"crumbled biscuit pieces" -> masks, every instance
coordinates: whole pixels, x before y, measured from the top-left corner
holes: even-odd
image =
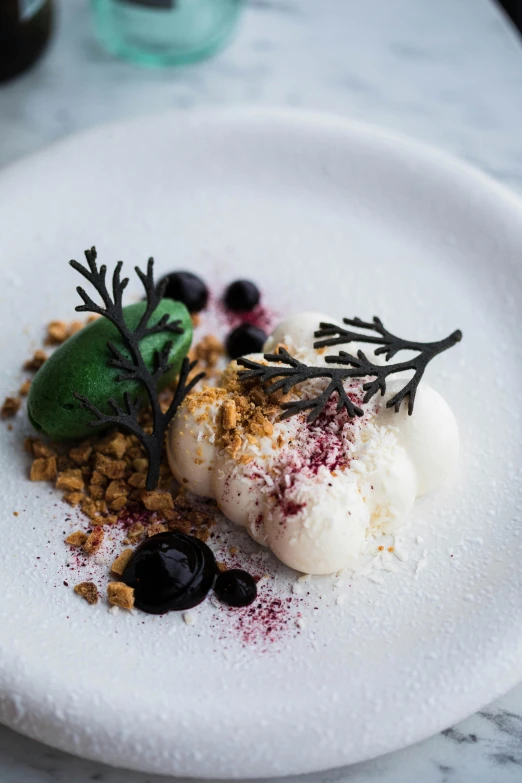
[[[82,500],[84,496],[82,492],[68,492],[70,493],[65,493],[63,497],[66,502],[73,507],[76,507]]]
[[[68,326],[68,337],[71,337],[83,328],[85,324],[81,321],[76,320],[71,322]]]
[[[56,457],[50,457],[46,458],[35,458],[31,466],[30,475],[30,481],[51,481],[55,479],[57,475],[57,464]]]
[[[110,479],[120,479],[124,477],[126,472],[127,466],[125,461],[113,459],[101,453],[96,453],[94,465],[96,470],[103,475]]]
[[[143,504],[147,510],[156,511],[172,510],[174,508],[172,495],[168,491],[155,490],[147,491],[142,492],[141,497]]]
[[[58,345],[64,342],[68,338],[69,334],[68,326],[64,321],[56,320],[49,323],[47,327],[47,336],[45,342],[49,345]]]
[[[81,501],[80,504],[82,512],[91,519],[91,524],[96,525],[104,525],[104,516],[107,512],[107,505],[104,500],[94,500],[90,497],[84,496]]]
[[[41,457],[43,458],[56,457],[57,455],[56,451],[50,446],[42,441],[38,439],[33,439],[31,444],[31,448],[34,456],[38,458]]]
[[[91,605],[95,605],[98,601],[98,592],[97,588],[95,584],[90,582],[83,582],[74,586],[74,592],[87,601]]]
[[[130,611],[134,606],[134,590],[126,585],[122,582],[110,582],[107,589],[109,603],[114,606],[117,606]]]
[[[135,541],[143,536],[145,529],[144,525],[140,522],[136,522],[130,527],[127,533],[127,541],[131,543],[135,543]]]
[[[21,385],[19,389],[19,394],[22,398],[28,395],[31,385],[31,380],[27,379]]]
[[[140,489],[144,489],[146,485],[146,474],[137,472],[130,475],[128,479],[128,483],[131,487]]]
[[[237,424],[237,411],[235,402],[232,398],[224,401],[221,407],[221,424],[224,430],[230,430],[235,428]]]
[[[118,480],[112,480],[109,484],[105,491],[105,500],[110,506],[112,502],[122,497],[126,498],[130,491],[130,489],[126,482],[120,479]]]
[[[142,473],[146,474],[148,469],[148,459],[144,458],[135,458],[132,462],[132,466],[137,473]]]
[[[89,537],[85,532],[79,530],[69,535],[65,540],[65,543],[71,546],[76,547],[83,547]]]
[[[103,455],[115,458],[117,460],[121,460],[124,456],[127,450],[129,444],[128,439],[124,434],[118,431],[116,431],[105,437],[95,445],[95,450]]]
[[[160,533],[168,532],[168,526],[158,522],[151,525],[147,528],[147,536],[150,537],[156,535]]]
[[[88,537],[83,546],[84,551],[89,555],[91,555],[98,551],[103,541],[104,537],[104,530],[100,527],[96,527]]]
[[[203,541],[207,541],[210,535],[210,530],[216,524],[215,515],[215,504],[196,504],[186,496],[182,491],[174,501],[174,507],[172,511],[165,511],[161,514],[168,525],[169,530],[193,535]]]
[[[206,334],[193,348],[194,357],[207,368],[213,368],[218,364],[219,360],[224,354],[224,348],[223,344],[218,338],[211,334]]]
[[[3,419],[11,418],[15,416],[19,409],[21,405],[21,401],[20,397],[10,397],[6,397],[0,410],[0,417]]]
[[[89,443],[85,443],[70,449],[69,454],[70,459],[78,465],[80,466],[85,465],[88,461],[93,451],[92,447]]]
[[[280,395],[269,395],[259,386],[243,384],[238,380],[237,369],[232,366],[223,373],[222,384],[225,397],[222,403],[218,420],[219,427],[217,442],[232,458],[244,462],[250,461],[251,457],[240,453],[245,440],[252,445],[264,437],[272,437],[274,430],[272,419],[276,416],[280,409],[279,405],[282,400]],[[198,405],[197,400],[201,393],[195,393],[193,405]]]
[[[112,572],[120,576],[122,575],[132,555],[133,551],[130,547],[122,551],[112,564],[111,569]]]
[[[32,358],[24,363],[23,369],[34,372],[38,371],[45,362],[48,357],[45,351],[39,349],[35,351],[35,352]]]
[[[58,475],[56,483],[56,488],[68,491],[79,491],[84,489],[84,481],[81,469],[68,469],[60,472]]]

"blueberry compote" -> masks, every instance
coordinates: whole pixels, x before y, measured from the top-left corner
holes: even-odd
[[[214,589],[216,596],[224,603],[233,607],[244,607],[253,603],[257,596],[257,587],[254,578],[247,572],[241,569],[231,569],[222,573],[217,577]]]
[[[216,574],[216,563],[213,553],[205,543],[190,535],[172,532],[163,532],[150,537],[137,547],[130,559],[122,575],[122,581],[134,589],[136,607],[148,613],[160,614],[173,610],[187,610],[201,603],[212,588]]]

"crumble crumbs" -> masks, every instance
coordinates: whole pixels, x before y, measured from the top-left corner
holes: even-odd
[[[88,537],[83,546],[84,551],[87,555],[91,555],[97,552],[101,545],[103,541],[104,535],[104,530],[100,527],[96,527]]]
[[[20,408],[21,404],[21,400],[20,397],[10,397],[6,397],[0,410],[0,417],[3,419],[14,417]]]
[[[131,610],[134,606],[134,590],[126,585],[122,582],[110,582],[107,589],[109,603],[113,606],[117,606],[124,609]]]
[[[98,601],[98,592],[97,588],[95,584],[90,582],[83,582],[74,586],[74,592],[87,601],[91,605],[95,605]]]
[[[25,370],[37,372],[45,362],[47,360],[48,356],[46,352],[38,348],[35,352],[32,358],[24,363],[23,368]]]
[[[122,575],[132,555],[133,551],[131,548],[125,548],[120,554],[113,562],[111,567],[111,571],[118,576]]]
[[[84,482],[82,473],[80,469],[69,469],[61,472],[58,475],[56,483],[56,488],[68,491],[76,491],[83,490],[84,486]]]
[[[172,495],[168,492],[159,490],[153,490],[151,491],[144,491],[141,496],[142,502],[147,510],[156,511],[173,510],[174,507]]]
[[[21,397],[24,397],[28,395],[31,385],[31,380],[27,379],[21,385],[18,392]]]
[[[57,475],[57,462],[56,457],[50,457],[46,458],[35,458],[31,466],[30,475],[30,480],[35,482],[40,481],[51,481],[55,479]]]
[[[68,338],[69,334],[68,326],[65,321],[57,320],[49,323],[47,327],[47,335],[45,341],[46,345],[58,345],[64,342]]]
[[[169,531],[167,525],[158,522],[154,523],[147,528],[147,536],[150,537],[157,534]]]
[[[65,543],[71,546],[76,547],[83,547],[89,537],[85,532],[79,530],[69,535],[65,540]]]

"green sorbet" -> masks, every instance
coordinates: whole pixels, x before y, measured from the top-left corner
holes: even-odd
[[[81,438],[105,427],[92,427],[88,424],[94,418],[92,413],[84,409],[72,393],[77,392],[85,396],[106,415],[115,413],[106,403],[112,396],[121,407],[125,391],[129,392],[132,398],[139,396],[142,400],[146,395],[143,385],[135,381],[115,381],[121,371],[109,366],[108,362],[112,357],[107,347],[107,342],[111,342],[126,356],[130,356],[116,327],[103,316],[82,329],[60,346],[38,371],[31,386],[28,401],[28,413],[33,426],[40,432],[56,440]],[[170,321],[179,320],[184,332],[180,334],[161,332],[144,338],[140,343],[140,350],[147,367],[152,370],[155,351],[161,349],[169,339],[173,341],[169,357],[174,367],[162,376],[158,384],[158,391],[175,380],[192,341],[192,323],[189,312],[183,304],[169,299],[162,299],[149,321],[149,325],[157,323],[163,315],[169,314]],[[146,302],[140,302],[123,308],[126,323],[132,329],[136,328],[146,308]]]

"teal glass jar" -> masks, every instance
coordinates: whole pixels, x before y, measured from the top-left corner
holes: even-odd
[[[243,0],[91,0],[95,31],[100,42],[113,54],[142,64],[155,66],[187,64],[210,56],[222,48],[229,40],[234,30]]]

